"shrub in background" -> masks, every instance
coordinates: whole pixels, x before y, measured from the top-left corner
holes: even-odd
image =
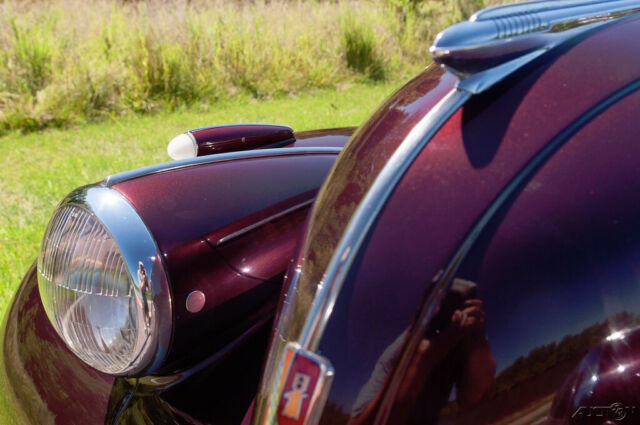
[[[344,53],[346,62],[348,68],[359,73],[367,75],[374,81],[385,79],[385,61],[377,45],[376,34],[369,21],[358,20],[355,16],[350,14],[344,19],[342,24]]]
[[[193,0],[108,1],[56,0],[44,2],[22,2],[18,0],[0,1],[0,133],[12,130],[28,131],[98,119],[133,112],[146,112],[192,105],[210,105],[221,99],[239,95],[262,98],[339,85],[357,80],[374,81],[403,78],[429,63],[428,47],[438,30],[484,5],[484,0],[340,0],[325,2],[313,0],[232,2]]]

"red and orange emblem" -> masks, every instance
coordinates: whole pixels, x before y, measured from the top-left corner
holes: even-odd
[[[288,345],[285,350],[284,371],[286,371],[281,399],[277,411],[278,425],[310,425],[309,420],[315,411],[323,407],[318,402],[322,399],[321,395],[327,392],[333,373],[327,361],[316,355],[293,345]]]

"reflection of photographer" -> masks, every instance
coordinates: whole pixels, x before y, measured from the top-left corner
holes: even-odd
[[[473,324],[481,324],[484,328],[484,313],[482,309],[482,302],[477,299],[477,285],[473,282],[460,279],[455,279],[446,295],[438,308],[437,312],[431,321],[424,337],[431,340],[441,332],[447,329],[449,325],[453,324],[457,327],[465,327],[476,326]],[[467,301],[472,301],[472,304],[466,305]]]
[[[390,417],[390,423],[399,424],[409,423],[430,424],[436,422],[440,411],[447,401],[454,385],[458,403],[464,407],[479,402],[489,389],[495,372],[495,363],[485,333],[485,318],[482,302],[477,296],[477,284],[461,279],[455,279],[428,327],[410,363],[403,381],[396,396],[396,402]],[[352,412],[354,425],[372,421],[376,403],[390,370],[396,365],[407,332],[404,332],[381,356],[370,379],[361,390]]]

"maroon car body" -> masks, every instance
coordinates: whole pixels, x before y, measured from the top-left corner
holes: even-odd
[[[444,32],[432,49],[440,67],[433,64],[395,93],[359,129],[338,129],[289,134],[286,127],[245,128],[253,146],[271,149],[248,150],[241,125],[207,132],[208,148],[244,152],[207,156],[112,176],[100,184],[123,195],[136,210],[157,242],[171,283],[172,328],[159,365],[143,373],[117,377],[97,371],[73,355],[52,326],[40,302],[35,266],[26,274],[4,322],[0,377],[15,420],[42,423],[110,423],[316,424],[640,424],[640,346],[637,328],[640,324],[640,167],[639,121],[640,101],[640,7],[624,0],[590,2],[585,12],[576,1],[540,2],[481,11],[469,25],[492,25],[502,31],[493,42],[468,47],[476,29]],[[202,303],[189,304],[192,293],[202,298]]]

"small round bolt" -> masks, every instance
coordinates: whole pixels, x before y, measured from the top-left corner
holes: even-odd
[[[198,290],[194,290],[187,296],[186,303],[186,309],[192,313],[196,313],[200,311],[204,306],[206,298],[204,293]]]

